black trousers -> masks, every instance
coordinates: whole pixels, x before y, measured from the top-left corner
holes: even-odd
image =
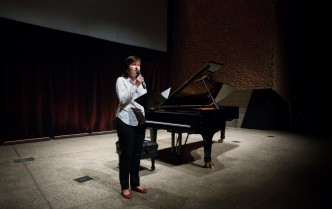
[[[137,126],[131,126],[126,124],[120,119],[116,117],[116,125],[117,133],[119,140],[119,144],[121,152],[119,156],[119,177],[121,188],[122,190],[127,189],[130,187],[135,187],[140,185],[140,178],[139,174],[140,166],[140,161],[145,135],[146,128],[144,124]]]

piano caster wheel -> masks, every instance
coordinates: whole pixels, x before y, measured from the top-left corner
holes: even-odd
[[[220,139],[219,138],[218,143],[223,143],[223,140],[225,139]]]
[[[214,167],[214,166],[213,162],[207,162],[209,163],[205,163],[205,167],[208,168],[209,168],[213,169]]]

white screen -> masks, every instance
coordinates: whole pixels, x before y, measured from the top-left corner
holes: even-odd
[[[166,52],[167,50],[167,0],[0,0],[0,16],[6,18],[49,28],[75,33],[119,43],[141,47]]]

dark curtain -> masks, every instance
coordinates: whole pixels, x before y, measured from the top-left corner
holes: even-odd
[[[169,74],[167,53],[115,43],[90,37],[45,28],[6,19],[0,17],[1,33],[1,72],[1,128],[0,138],[2,142],[6,141],[47,137],[52,138],[58,136],[109,131],[115,130],[115,113],[117,105],[115,90],[115,84],[117,77],[121,75],[123,60],[130,55],[139,55],[142,59],[142,73],[146,81],[149,90],[161,91],[167,89]]]

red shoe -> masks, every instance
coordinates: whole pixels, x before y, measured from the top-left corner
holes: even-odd
[[[122,191],[121,194],[124,198],[128,199],[132,199],[132,194],[129,192],[128,194],[124,194]]]
[[[147,193],[147,189],[144,188],[134,187],[130,189],[133,189],[131,190],[141,193]]]

